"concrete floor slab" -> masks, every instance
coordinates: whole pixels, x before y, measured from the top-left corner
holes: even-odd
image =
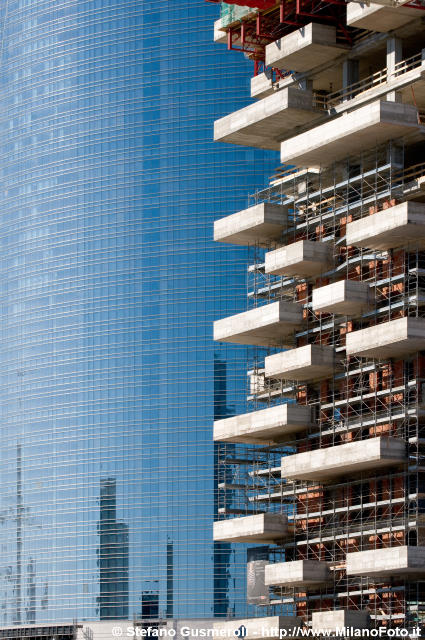
[[[369,286],[366,282],[351,280],[343,280],[318,288],[314,289],[312,295],[312,308],[314,312],[331,313],[347,316],[354,316],[362,313],[373,305],[373,296]]]
[[[287,277],[295,276],[306,278],[319,275],[324,272],[330,269],[333,264],[332,248],[329,244],[307,240],[301,240],[288,245],[266,253],[265,260],[265,272],[271,274],[289,276]]]
[[[214,42],[217,43],[223,44],[227,44],[227,34],[226,32],[221,30],[222,28],[222,21],[223,20],[219,19],[214,22]]]
[[[312,630],[314,634],[321,630],[325,632],[335,632],[338,630],[345,628],[362,629],[366,629],[370,627],[370,615],[367,611],[343,609],[338,610],[315,612],[312,613]]]
[[[418,132],[418,137],[425,131],[425,127],[418,123],[418,112],[416,107],[412,105],[380,100],[334,118],[305,132],[284,141],[281,145],[281,162],[287,164],[294,164],[298,167],[325,167],[345,157],[366,151],[367,149],[413,132]]]
[[[304,381],[312,381],[317,380],[332,374],[335,368],[335,354],[334,347],[326,345],[307,345],[272,355],[265,358],[265,376],[270,378],[277,379]]]
[[[220,219],[214,222],[214,241],[228,243],[243,246],[258,244],[262,246],[268,246],[280,238],[287,227],[288,217],[287,207],[278,204],[264,203],[260,203],[249,208],[230,215]]]
[[[407,24],[416,18],[421,18],[423,12],[419,9],[400,6],[401,7],[386,6],[375,3],[348,2],[347,7],[347,25],[353,27],[373,31],[386,33],[399,28]]]
[[[348,576],[388,577],[399,576],[425,576],[425,547],[417,546],[396,546],[389,548],[374,549],[347,554],[347,560],[346,571]]]
[[[390,208],[351,222],[347,224],[346,239],[347,245],[362,247],[379,250],[387,250],[402,247],[420,248],[425,247],[425,203],[411,202],[401,203]]]
[[[215,542],[248,543],[261,543],[266,544],[281,540],[287,537],[289,533],[288,520],[286,515],[275,513],[264,513],[259,514],[219,521],[214,522],[214,532],[213,537]]]
[[[275,92],[273,86],[273,81],[271,73],[261,73],[251,78],[250,87],[250,93],[252,98],[256,98],[258,100],[265,98],[271,95]]]
[[[297,303],[282,301],[277,301],[242,313],[219,320],[214,322],[214,340],[217,341],[238,344],[264,346],[280,346],[291,342],[290,337],[294,330],[301,327],[303,323],[302,306]]]
[[[326,583],[330,576],[329,567],[328,563],[312,560],[299,560],[286,562],[270,564],[265,566],[265,584],[268,585],[290,587],[309,587]]]
[[[310,406],[292,403],[286,403],[261,410],[215,421],[214,426],[214,441],[254,444],[269,444],[273,442],[278,442],[287,435],[306,430],[312,423],[312,410]]]
[[[305,91],[295,87],[287,87],[218,120],[214,124],[214,141],[272,150],[279,150],[281,140],[296,127],[308,123],[315,112],[319,115],[322,111],[313,107],[313,97],[311,91]]]
[[[304,452],[281,458],[281,477],[291,480],[311,480],[321,482],[326,482],[338,476],[352,475],[400,464],[406,460],[406,443],[400,439],[385,437],[378,437],[365,440],[361,440],[331,447]]]
[[[354,355],[360,357],[383,359],[403,357],[410,353],[425,350],[425,318],[407,317],[404,317],[346,334],[346,351],[347,355]]]
[[[333,59],[338,53],[344,51],[346,47],[336,42],[336,27],[329,25],[325,25],[314,22],[303,27],[266,46],[266,66],[299,72],[306,72]]]

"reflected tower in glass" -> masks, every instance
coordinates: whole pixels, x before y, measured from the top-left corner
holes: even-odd
[[[242,409],[246,358],[242,347],[220,347],[212,343],[212,320],[237,312],[244,303],[245,251],[212,244],[212,220],[246,207],[246,193],[273,171],[277,159],[259,151],[212,144],[212,122],[246,103],[249,73],[245,79],[237,56],[231,64],[224,46],[212,44],[211,24],[217,9],[201,0],[3,0],[0,6],[2,28],[0,117],[1,135],[0,279],[1,297],[0,348],[1,385],[0,472],[0,625],[144,617],[206,617],[244,610],[245,551],[211,543],[214,512],[214,449],[211,436],[213,418]]]

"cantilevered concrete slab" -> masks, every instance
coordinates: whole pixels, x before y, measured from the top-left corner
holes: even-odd
[[[403,26],[407,24],[414,19],[422,16],[421,10],[402,6],[398,7],[381,5],[376,3],[371,3],[349,2],[347,5],[347,25],[353,27],[386,33]]]
[[[236,518],[214,522],[213,533],[214,541],[238,543],[262,543],[266,544],[281,540],[287,537],[289,532],[287,516],[283,514],[271,513],[265,513]]]
[[[326,345],[307,345],[272,355],[265,358],[265,376],[276,379],[282,379],[302,381],[313,381],[326,377],[334,372],[335,364],[335,354],[334,347]]]
[[[425,350],[425,318],[407,317],[404,317],[346,334],[346,349],[347,355],[384,359],[402,357],[410,353]]]
[[[265,584],[272,586],[305,587],[317,586],[326,583],[330,576],[328,563],[312,560],[299,560],[294,561],[270,564],[265,566]]]
[[[244,619],[222,620],[218,620],[213,623],[213,627],[216,633],[223,633],[223,638],[231,638],[235,632],[242,626],[246,628],[245,640],[258,640],[262,638],[266,638],[272,640],[278,640],[284,636],[281,630],[286,630],[289,637],[292,630],[303,626],[301,618],[293,616],[275,616],[271,617],[264,617]]]
[[[332,248],[329,244],[307,240],[301,240],[267,253],[265,259],[265,272],[271,274],[289,276],[287,277],[296,276],[305,278],[315,276],[325,272],[331,268],[333,264]]]
[[[373,303],[373,299],[368,284],[362,281],[348,280],[343,280],[321,287],[314,289],[312,295],[312,307],[315,312],[331,313],[350,316],[355,316],[370,308]]]
[[[306,430],[312,423],[312,410],[311,406],[287,403],[257,411],[219,420],[214,422],[214,441],[259,444],[266,444],[272,442],[278,442],[287,435]]]
[[[389,548],[375,549],[352,553],[347,553],[347,560],[346,571],[348,576],[388,577],[399,576],[425,576],[425,547],[421,546],[396,546]]]
[[[310,480],[325,482],[339,476],[352,475],[399,464],[406,460],[406,443],[400,439],[384,437],[377,437],[366,440],[361,440],[331,447],[304,452],[281,458],[281,477],[292,480]]]
[[[298,126],[308,123],[311,119],[314,112],[321,114],[320,110],[313,108],[313,99],[311,91],[305,91],[295,87],[288,87],[228,115],[214,122],[214,140],[217,141],[258,148],[274,150],[279,150],[281,141],[286,134]]]
[[[260,203],[249,208],[238,212],[215,221],[214,226],[214,241],[228,243],[243,246],[258,244],[263,246],[267,246],[279,239],[286,228],[288,218],[287,207],[282,205],[267,203]]]
[[[303,321],[301,304],[296,303],[279,301],[270,304],[255,308],[245,312],[219,320],[214,322],[214,340],[236,344],[267,346],[275,346],[284,345],[293,330],[302,326]]]
[[[312,613],[312,630],[314,634],[322,630],[325,632],[336,632],[336,631],[344,628],[361,629],[366,629],[370,627],[370,615],[367,611],[343,609],[338,610],[315,612]]]
[[[217,43],[223,44],[227,44],[227,34],[226,32],[222,30],[222,21],[223,20],[219,19],[214,22],[214,42]]]
[[[294,164],[299,167],[325,167],[342,158],[359,153],[395,138],[414,132],[425,132],[425,127],[418,124],[418,111],[413,105],[387,101],[377,101],[353,111],[346,113],[308,131],[282,142],[281,147],[281,162],[288,164]]]
[[[273,95],[274,91],[273,86],[273,80],[270,73],[261,73],[251,79],[250,88],[251,98],[262,99],[271,95]]]
[[[333,60],[340,53],[348,47],[336,43],[336,27],[317,23],[311,23],[266,46],[266,66],[300,72],[309,71],[318,66]]]
[[[387,250],[402,247],[410,247],[421,248],[425,246],[425,204],[418,202],[404,202],[393,207],[378,212],[347,224],[346,239],[347,245],[351,245],[380,250]]]

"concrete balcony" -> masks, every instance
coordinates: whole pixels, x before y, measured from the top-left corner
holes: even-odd
[[[409,133],[418,133],[418,140],[425,127],[418,124],[418,112],[415,106],[401,103],[385,101],[377,101],[353,111],[346,113],[308,131],[282,142],[281,147],[281,161],[286,164],[294,164],[299,167],[325,167],[340,159],[359,153],[395,138],[401,137]]]
[[[373,300],[370,289],[367,283],[353,280],[342,280],[325,286],[314,289],[312,295],[312,308],[314,312],[332,313],[347,316],[354,316],[360,314],[372,306]]]
[[[227,44],[227,34],[226,32],[222,30],[222,21],[223,20],[219,19],[214,22],[214,42],[217,43],[223,44]]]
[[[260,74],[251,79],[250,90],[251,97],[259,100],[271,95],[278,91],[293,86],[296,88],[296,83],[292,74],[284,75],[284,77],[280,77],[273,80],[272,75],[270,70],[266,70],[266,72]]]
[[[266,565],[265,570],[265,584],[272,586],[299,587],[310,587],[324,584],[328,581],[330,576],[329,567],[327,563],[313,560],[297,560],[299,561],[285,562]]]
[[[219,420],[214,422],[214,441],[254,444],[267,444],[280,441],[288,435],[305,430],[312,425],[312,410],[310,406],[291,403],[280,405],[257,411]]]
[[[217,634],[220,633],[218,637],[231,638],[236,630],[243,626],[246,630],[245,640],[258,640],[262,638],[267,638],[271,640],[278,640],[285,635],[280,630],[286,630],[290,636],[291,630],[302,626],[302,622],[299,617],[291,616],[273,616],[271,617],[266,617],[243,619],[225,620],[218,620],[213,623],[213,628]]]
[[[370,615],[367,611],[342,609],[342,610],[315,612],[312,613],[312,629],[313,633],[322,630],[325,632],[335,632],[343,628],[366,629],[370,627]]]
[[[425,350],[425,318],[403,317],[384,323],[346,334],[346,351],[347,355],[353,355],[363,357],[382,359],[402,357],[410,353]]]
[[[315,23],[311,23],[266,46],[266,66],[299,72],[309,71],[332,60],[348,47],[336,43],[336,27]]]
[[[366,440],[352,442],[323,449],[317,449],[281,458],[281,477],[292,480],[312,480],[320,482],[325,482],[339,476],[358,474],[399,464],[406,460],[406,445],[404,441],[396,438],[378,437]]]
[[[260,543],[267,544],[282,540],[288,536],[289,532],[287,516],[283,514],[271,513],[265,513],[214,522],[213,533],[214,542],[244,543]]]
[[[425,246],[425,204],[417,202],[404,202],[347,224],[346,240],[347,244],[362,247],[379,250],[387,250],[402,247],[411,247],[420,248]]]
[[[314,113],[321,114],[320,110],[313,108],[313,99],[312,92],[301,90],[295,87],[287,87],[216,121],[214,125],[214,140],[239,145],[274,150],[279,150],[281,140],[296,127],[310,122]]]
[[[303,322],[301,305],[297,303],[279,301],[264,306],[255,308],[245,312],[219,320],[214,322],[214,340],[236,344],[264,346],[282,346],[294,330],[301,327]]]
[[[349,2],[347,5],[347,25],[352,27],[387,33],[388,32],[401,27],[405,25],[417,17],[422,17],[420,9],[405,7],[384,6],[376,3],[369,3]]]
[[[250,88],[250,93],[252,98],[256,98],[257,100],[266,98],[274,93],[273,85],[273,81],[272,77],[270,73],[261,73],[251,79]]]
[[[228,243],[243,246],[258,244],[262,246],[270,246],[271,242],[276,242],[282,235],[287,226],[288,215],[287,212],[287,207],[281,205],[268,203],[261,203],[220,219],[214,222],[214,241]]]
[[[312,381],[321,379],[333,374],[335,366],[335,352],[333,346],[321,345],[306,345],[301,347],[272,355],[265,358],[265,376],[269,378],[302,381]]]
[[[399,576],[425,576],[425,547],[417,546],[394,546],[396,547],[375,549],[347,554],[347,560],[346,571],[348,576],[388,577]]]
[[[295,276],[305,278],[319,275],[325,272],[331,268],[333,263],[332,249],[330,245],[325,243],[306,240],[301,240],[267,253],[265,259],[265,272],[270,274],[281,275],[289,277]]]

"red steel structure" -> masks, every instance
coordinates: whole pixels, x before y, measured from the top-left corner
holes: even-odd
[[[286,34],[304,26],[313,20],[327,24],[333,24],[337,26],[339,39],[351,44],[352,38],[350,31],[345,25],[346,0],[278,0],[233,0],[227,4],[249,7],[254,10],[222,28],[227,34],[228,49],[240,51],[246,54],[255,64],[255,76],[260,71],[265,59],[265,46]],[[206,0],[212,2],[220,4],[220,0]]]

